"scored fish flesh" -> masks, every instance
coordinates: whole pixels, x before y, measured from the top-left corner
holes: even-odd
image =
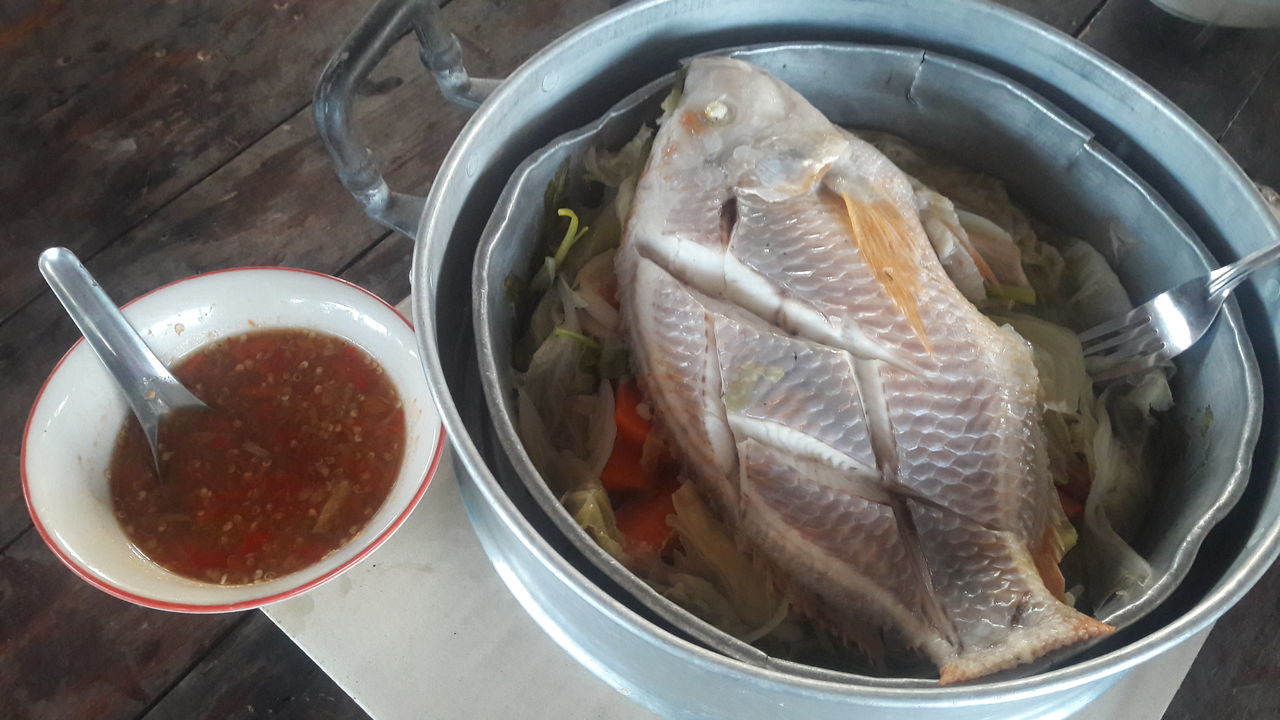
[[[659,129],[616,258],[622,306],[641,386],[675,441],[690,478],[747,549],[768,567],[796,606],[850,641],[881,631],[895,633],[938,665],[942,683],[964,681],[1035,659],[1051,650],[1113,631],[1063,602],[1060,531],[1067,522],[1050,480],[1031,347],[1013,331],[990,322],[961,292],[944,268],[920,218],[930,210],[911,180],[873,147],[833,124],[796,92],[755,66],[723,57],[692,60],[678,105]]]

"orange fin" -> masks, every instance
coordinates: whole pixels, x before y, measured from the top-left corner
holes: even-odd
[[[1032,553],[1032,559],[1041,578],[1049,592],[1059,601],[1065,602],[1066,598],[1065,579],[1059,567],[1059,563],[1063,553],[1054,528],[1050,526],[1046,528],[1039,542]]]
[[[982,256],[967,238],[958,238],[960,244],[970,257],[979,273],[986,281],[994,285],[1000,284],[994,272]]]
[[[1114,632],[1114,627],[1077,611],[1065,605],[1060,605],[1056,613],[1056,622],[1044,626],[1019,628],[1013,631],[1018,637],[1012,637],[1006,641],[1009,650],[1004,652],[981,648],[974,648],[942,666],[938,685],[943,686],[969,681],[1037,659],[1052,651]]]
[[[866,203],[840,192],[851,226],[853,240],[875,275],[926,350],[932,353],[932,345],[926,334],[917,303],[920,287],[921,269],[913,251],[914,246],[903,227],[897,209],[886,201]]]

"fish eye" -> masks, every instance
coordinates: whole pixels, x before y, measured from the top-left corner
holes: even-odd
[[[704,122],[710,125],[721,125],[729,122],[732,118],[732,112],[730,106],[719,100],[715,100],[708,103],[704,108],[702,114]]]

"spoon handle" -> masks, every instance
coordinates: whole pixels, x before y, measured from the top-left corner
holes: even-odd
[[[150,349],[74,254],[66,248],[54,247],[43,251],[38,262],[40,271],[55,294],[84,336],[85,340],[120,386],[154,448],[160,418],[170,409],[181,406],[202,403],[185,389]]]

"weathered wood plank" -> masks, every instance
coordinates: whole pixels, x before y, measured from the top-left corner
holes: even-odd
[[[12,720],[31,718],[131,718],[171,685],[217,641],[241,619],[239,615],[191,616],[148,610],[108,596],[75,577],[51,554],[35,531],[26,533],[0,556],[0,717]]]
[[[288,0],[191,3],[162,0],[100,2],[51,0],[4,2],[4,25],[0,25],[0,67],[6,67],[5,91],[0,100],[0,143],[6,158],[0,165],[0,239],[6,250],[6,263],[0,271],[0,319],[7,317],[42,288],[37,274],[31,271],[37,252],[48,244],[64,244],[88,256],[223,164],[308,103],[317,75],[331,52],[367,6],[341,0]]]
[[[317,672],[306,687],[288,703],[279,708],[270,717],[280,720],[369,720],[369,716],[330,678],[322,672]],[[282,636],[281,642],[292,642]],[[430,717],[425,711],[421,717]]]
[[[368,220],[338,182],[314,132],[309,111],[301,112],[87,263],[113,297],[122,300],[174,279],[217,268],[251,264],[281,264],[334,273],[386,232]],[[403,42],[370,80],[369,93],[357,107],[361,125],[396,187],[425,188],[468,114],[440,101],[429,77],[418,64],[414,46]],[[497,13],[484,0],[458,0],[442,12],[470,52],[470,63],[478,74],[504,74],[560,32],[600,11],[604,1],[514,4]],[[0,326],[0,372],[15,400],[0,407],[0,426],[20,427],[45,373],[78,335],[47,292]],[[0,435],[0,462],[6,463],[0,481],[0,546],[27,526],[28,521],[19,493],[17,465],[20,438],[15,434]]]
[[[1276,59],[1270,66],[1250,98],[1220,137],[1220,141],[1225,149],[1233,155],[1243,168],[1255,181],[1280,189],[1280,59]]]
[[[1069,34],[1075,34],[1098,7],[1107,0],[995,0],[1000,4],[1016,9]]]
[[[300,112],[248,152],[129,233],[119,249],[109,249],[89,264],[121,299],[185,274],[227,265],[276,262],[330,271],[350,265],[345,275],[395,301],[407,291],[409,243],[368,223],[334,180],[312,136],[308,112]],[[44,556],[45,571],[20,573],[8,552],[0,560],[0,689],[0,717],[115,717],[114,713],[145,707],[221,636],[200,634],[208,618],[177,617],[125,607],[137,628],[130,647],[154,652],[134,661],[107,636],[75,634],[117,613],[121,604],[74,580],[28,532],[9,549],[20,558]],[[268,634],[255,620],[253,629],[239,628],[216,648],[216,664],[202,665],[154,708],[158,714],[187,706],[187,717],[220,717],[236,708],[193,704],[192,697],[234,698],[235,693],[218,685],[257,679],[246,691],[268,699],[249,716],[365,717],[321,672],[309,671],[285,638]],[[364,114],[365,129],[400,188],[420,187],[429,178],[464,116],[459,111],[440,119],[437,99],[408,50],[402,48],[392,66],[379,74]],[[560,2],[512,3],[461,0],[445,14],[459,31],[476,74],[500,74],[563,30],[615,2]],[[17,428],[41,378],[76,333],[46,296],[0,327],[0,372],[13,399],[0,409],[0,425]],[[1263,650],[1213,680],[1183,690],[1169,717],[1207,717],[1231,706],[1223,693],[1253,699],[1238,704],[1245,717],[1264,717],[1277,700],[1262,683],[1276,684],[1273,656],[1278,645],[1273,637],[1259,640]],[[1274,604],[1257,607],[1257,598],[1275,597],[1275,581],[1267,580],[1229,617],[1209,641],[1229,656],[1242,635],[1253,639],[1274,617]],[[1243,159],[1263,161],[1259,148],[1276,148],[1275,130],[1264,123],[1269,107],[1255,95],[1222,140]],[[0,547],[26,524],[16,481],[16,437],[0,437]],[[79,74],[60,75],[45,95],[33,90],[22,102],[73,106],[88,83],[124,68],[105,63],[99,69],[70,63]],[[1016,0],[1009,3],[1066,31],[1078,29],[1095,3],[1082,1]],[[0,6],[0,62],[5,59],[7,33],[17,24],[30,36],[40,25],[24,19],[58,3],[18,0]],[[248,672],[235,674],[261,653],[305,676],[271,680]],[[67,676],[53,691],[67,696],[52,704],[16,708],[9,687],[27,694],[47,692],[60,673]],[[179,653],[152,633],[160,621],[173,634],[206,638]],[[13,642],[13,630],[34,624],[50,650]],[[1232,46],[1213,55],[1214,68],[1243,58],[1264,68],[1261,59]],[[73,623],[55,626],[46,614],[32,615],[33,596],[72,619]],[[1200,67],[1200,82],[1183,92],[1215,97],[1214,73]],[[133,34],[174,42],[187,30],[153,31],[149,20]],[[325,23],[335,42],[351,24],[333,12]],[[105,665],[138,669],[138,678],[84,670]],[[0,194],[0,243],[9,248],[4,201]],[[165,203],[158,202],[133,212],[123,229]],[[92,207],[84,222],[121,217]],[[1142,8],[1127,0],[1112,0],[1107,13],[1123,2],[1140,21]],[[279,42],[285,35],[277,28],[258,37],[260,42]],[[0,286],[27,267],[26,260],[14,270],[0,272]],[[1152,66],[1153,78],[1184,70]],[[1186,714],[1174,715],[1185,695],[1193,698]],[[16,99],[0,88],[0,111]],[[273,93],[280,80],[269,74],[263,88]],[[1249,89],[1231,85],[1240,105]],[[1123,32],[1099,36],[1124,45]],[[139,38],[131,52],[154,49]],[[0,118],[0,146],[8,148],[3,122]],[[94,3],[84,3],[82,14],[93,18]],[[183,188],[169,179],[170,198]],[[505,22],[510,14],[523,14],[519,24]],[[319,64],[301,93],[303,103]],[[95,164],[85,162],[78,171],[92,173]],[[21,598],[12,591],[15,583],[24,586]],[[351,16],[363,11],[362,3],[352,5]],[[1253,677],[1248,673],[1256,667],[1270,668]],[[215,5],[200,12],[224,12]],[[11,187],[0,174],[0,188]]]
[[[142,717],[146,720],[190,720],[194,718],[217,718],[224,720],[289,717],[324,718],[365,718],[363,711],[262,613],[254,612],[202,660],[199,665]]]
[[[337,182],[307,117],[299,115],[87,263],[111,296],[122,301],[169,281],[199,272],[240,265],[291,265],[332,272],[346,264],[384,232],[368,220]],[[0,408],[0,425],[20,426],[43,378],[59,355],[79,336],[51,294],[45,293],[0,326],[0,376],[5,377],[14,401]],[[0,455],[6,467],[0,482],[0,546],[28,524],[18,485],[18,435],[10,432],[0,437]],[[389,117],[405,120],[397,127],[406,136],[419,135],[408,146],[420,150],[431,141],[408,115],[388,112]],[[414,171],[416,183],[424,183],[432,170],[429,165]],[[392,67],[408,68],[415,59],[406,51]],[[374,97],[369,104],[377,107],[384,98]]]
[[[200,2],[146,2],[130,3],[83,0],[11,0],[0,5],[0,62],[6,70],[4,87],[0,87],[0,110],[12,118],[34,119],[59,106],[86,89],[112,79],[140,56],[157,52],[176,36],[181,36],[245,7],[246,3],[219,4]]]
[[[341,277],[374,292],[393,305],[410,295],[410,267],[413,251],[413,242],[398,234],[391,234],[379,242],[341,273]]]
[[[88,262],[113,296],[124,299],[163,282],[205,270],[241,264],[285,264],[332,272],[353,263],[351,277],[384,290],[393,301],[406,292],[408,240],[391,236],[366,218],[336,180],[311,126],[309,111],[302,111]],[[121,614],[117,602],[80,582],[58,564],[30,531],[11,545],[0,568],[0,585],[22,582],[24,593],[0,592],[0,619],[13,620],[0,635],[0,686],[20,691],[3,699],[21,709],[3,708],[0,717],[126,717],[145,707],[181,676],[212,642],[199,628],[219,620],[166,615],[129,607]],[[362,126],[398,188],[424,188],[467,114],[440,103],[410,44],[403,44],[375,75],[359,110]],[[603,2],[517,4],[494,16],[492,2],[460,0],[444,12],[461,36],[476,73],[503,74],[558,33],[600,10]],[[77,333],[47,293],[0,325],[0,373],[13,400],[0,406],[0,423],[17,428],[44,375]],[[0,547],[28,525],[18,487],[16,433],[0,436]],[[125,617],[133,627],[128,643],[151,651],[146,665],[120,658],[116,636],[76,635],[85,621],[66,626],[37,615],[32,597],[62,616],[77,618]],[[319,673],[279,714],[294,717],[349,717],[351,706]],[[19,574],[17,562],[37,557],[49,572],[31,576]],[[132,686],[101,668],[104,663],[138,673]],[[157,627],[188,644],[174,650],[151,630]],[[373,252],[361,254],[381,238]],[[12,629],[24,628],[18,640]]]
[[[1219,135],[1253,92],[1264,72],[1280,54],[1280,33],[1251,30],[1212,29],[1181,20],[1160,10],[1147,0],[1110,0],[1081,33],[1080,39],[1110,57],[1167,96],[1212,134]]]
[[[1275,718],[1280,707],[1280,608],[1275,600],[1280,594],[1280,565],[1275,565],[1242,601],[1222,618],[1211,633],[1169,708],[1167,720],[1195,720],[1212,717],[1258,720]],[[1272,187],[1280,187],[1280,125],[1275,121],[1280,115],[1280,60],[1274,60],[1251,96],[1220,136],[1222,145],[1254,180]]]
[[[1204,718],[1229,718],[1241,720],[1272,720],[1280,710],[1280,611],[1275,598],[1280,597],[1280,566],[1274,566],[1242,601],[1219,621],[1194,663],[1168,710],[1166,720],[1200,720]]]

